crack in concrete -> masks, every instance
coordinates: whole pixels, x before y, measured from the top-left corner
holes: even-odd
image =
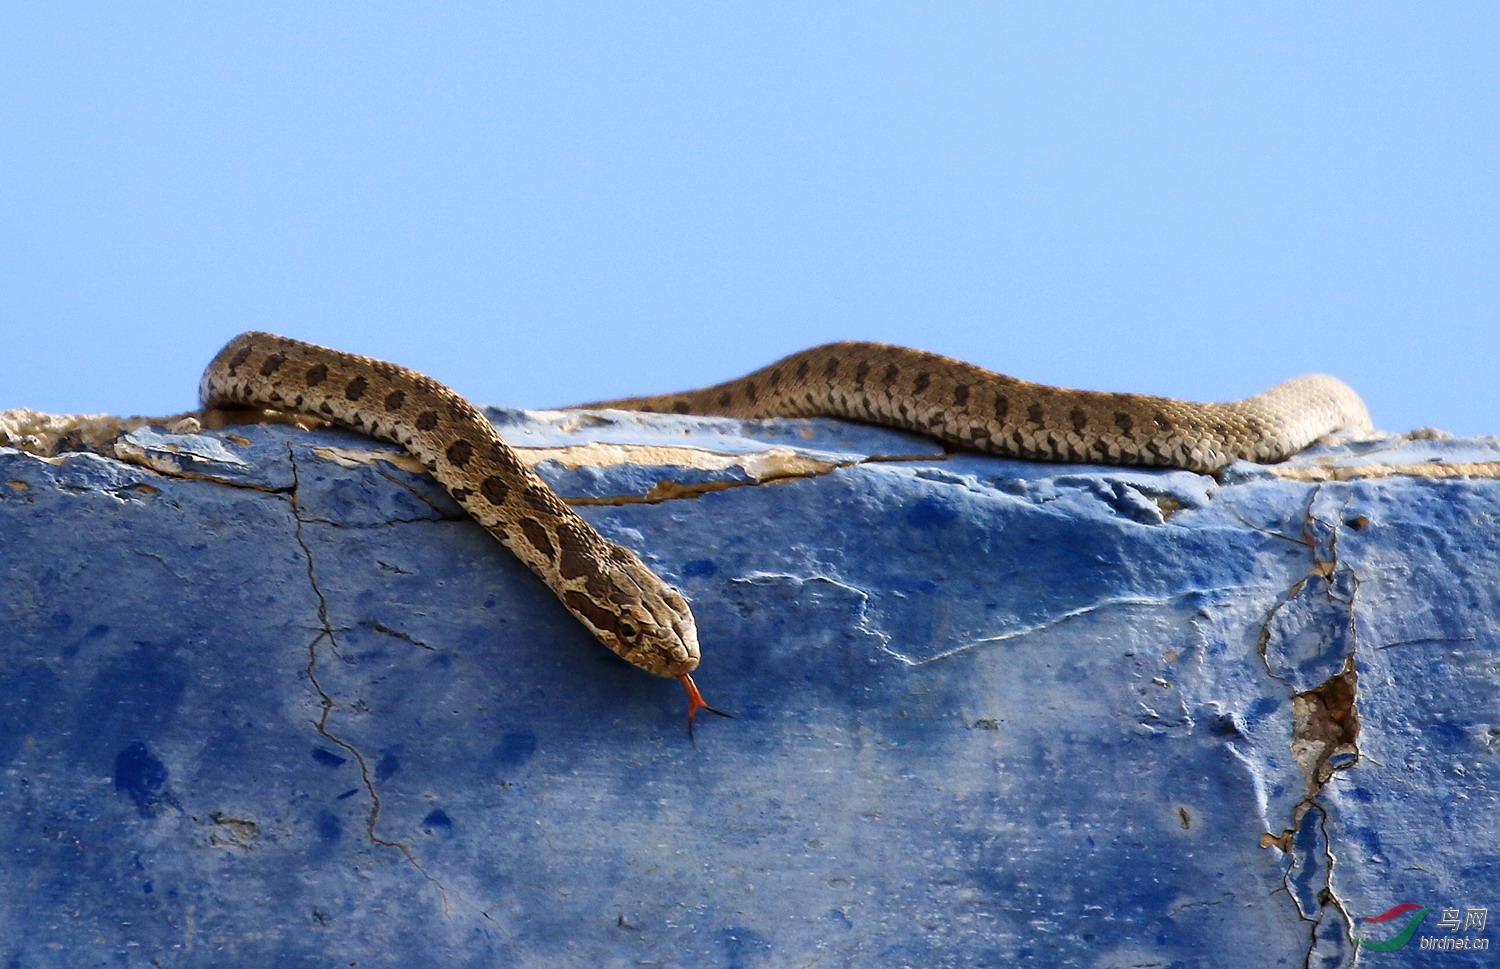
[[[1327,873],[1326,884],[1318,893],[1318,900],[1321,907],[1332,907],[1342,922],[1340,937],[1344,943],[1352,945],[1352,924],[1353,920],[1343,902],[1333,890],[1333,875],[1335,864],[1335,857],[1330,836],[1327,828],[1328,814],[1319,804],[1319,815],[1318,824],[1323,853],[1324,869]],[[1309,947],[1304,969],[1311,969],[1317,946],[1314,944]],[[1321,926],[1322,919],[1318,919]]]
[[[730,579],[730,585],[755,585],[778,581],[789,582],[800,586],[816,583],[821,583],[852,594],[858,602],[858,612],[853,628],[878,639],[880,650],[911,666],[920,665],[921,661],[916,661],[890,648],[892,637],[882,630],[870,624],[869,606],[872,599],[870,592],[818,571],[804,576],[787,572],[764,572],[758,571]]]
[[[1288,885],[1288,891],[1302,921],[1307,923],[1309,935],[1308,946],[1304,956],[1303,969],[1314,969],[1314,965],[1323,966],[1329,963],[1328,957],[1319,957],[1320,941],[1319,930],[1323,928],[1326,914],[1323,910],[1331,907],[1343,923],[1341,930],[1335,938],[1344,945],[1352,945],[1352,919],[1344,905],[1331,888],[1335,859],[1327,827],[1328,811],[1313,799],[1309,799],[1300,805],[1294,822],[1300,827],[1308,812],[1316,810],[1318,842],[1322,847],[1324,880],[1315,897],[1319,912],[1316,918],[1304,913],[1302,903]],[[1283,879],[1290,880],[1291,872],[1290,868]],[[1351,949],[1350,955],[1357,959],[1356,950]]]
[[[456,514],[442,508],[419,490],[407,482],[377,467],[376,471],[380,476],[404,489],[414,497],[431,508],[439,521],[451,521],[470,520],[470,516],[461,511]],[[407,522],[424,521],[429,521],[434,519],[408,519]]]
[[[1291,825],[1278,836],[1267,832],[1260,837],[1260,847],[1278,847],[1290,860],[1281,882],[1301,920],[1308,924],[1309,939],[1303,962],[1305,969],[1328,960],[1319,956],[1319,950],[1334,943],[1320,933],[1330,909],[1342,922],[1339,939],[1352,939],[1352,919],[1332,887],[1336,858],[1327,829],[1327,811],[1317,797],[1338,771],[1351,767],[1359,761],[1358,738],[1360,727],[1356,706],[1358,630],[1355,608],[1360,582],[1356,571],[1339,557],[1339,541],[1343,525],[1360,530],[1368,524],[1368,518],[1349,519],[1347,514],[1353,495],[1346,491],[1337,520],[1331,521],[1319,516],[1316,509],[1325,482],[1314,481],[1304,508],[1302,538],[1295,540],[1309,549],[1309,570],[1280,596],[1261,622],[1256,649],[1267,675],[1291,688],[1292,680],[1274,670],[1270,653],[1274,622],[1280,613],[1301,597],[1311,579],[1324,580],[1323,596],[1331,603],[1342,603],[1350,643],[1340,671],[1317,686],[1291,695],[1292,736],[1289,749],[1304,779],[1305,793],[1292,810]],[[1298,850],[1297,837],[1312,810],[1318,814],[1318,839],[1322,847],[1321,881],[1316,894],[1316,918],[1307,911],[1293,883],[1294,872],[1310,861]],[[1346,596],[1340,593],[1336,579],[1342,570],[1351,582]],[[1326,559],[1319,556],[1319,527],[1327,531]]]
[[[404,631],[394,628],[379,620],[369,620],[366,624],[369,628],[376,632],[388,635],[428,651],[437,651],[437,648],[419,639]]]
[[[1246,591],[1243,587],[1218,587],[1209,589],[1193,589],[1162,596],[1122,596],[1105,598],[1061,613],[1024,627],[972,641],[920,660],[903,659],[911,665],[923,665],[983,646],[991,645],[1039,633],[1100,610],[1109,608],[1135,605],[1150,606],[1168,606],[1186,599],[1216,597],[1221,594],[1233,594]]]
[[[1336,532],[1336,527],[1318,518],[1314,513],[1316,501],[1321,492],[1322,484],[1317,484],[1310,490],[1302,515],[1302,535],[1298,537],[1286,536],[1272,530],[1260,529],[1245,521],[1247,526],[1268,535],[1306,547],[1312,557],[1312,563],[1307,573],[1282,592],[1262,620],[1257,638],[1257,652],[1268,676],[1290,687],[1290,680],[1273,669],[1269,651],[1273,623],[1281,611],[1297,600],[1305,590],[1307,582],[1314,577],[1324,578],[1332,589],[1331,579],[1337,567],[1336,550],[1336,538],[1330,542],[1330,552],[1335,557],[1325,561],[1317,558],[1317,537],[1313,533],[1314,523],[1321,524]]]
[[[437,518],[424,516],[420,517],[393,517],[365,523],[356,523],[315,516],[308,516],[303,519],[304,523],[324,525],[331,528],[354,531],[366,529],[377,529],[393,525],[414,524],[430,524],[444,522],[469,522],[473,520],[467,515]]]
[[[1478,637],[1468,636],[1432,636],[1397,641],[1372,647],[1376,650],[1383,650],[1413,645],[1433,645],[1451,643],[1473,643],[1478,641]]]
[[[308,660],[304,670],[319,698],[320,714],[314,725],[319,734],[332,744],[347,752],[355,760],[363,785],[371,803],[366,823],[366,836],[372,844],[397,850],[425,878],[435,886],[440,894],[444,916],[450,916],[449,892],[444,884],[424,868],[410,847],[403,842],[382,838],[377,830],[382,804],[370,767],[363,753],[351,742],[337,735],[329,728],[328,721],[337,705],[333,697],[323,687],[318,677],[319,645],[326,639],[334,649],[338,648],[336,635],[329,618],[327,598],[320,587],[311,549],[302,533],[304,523],[298,498],[300,474],[294,447],[288,445],[287,451],[294,483],[287,494],[294,521],[294,537],[304,556],[309,582],[318,604],[317,608],[320,631],[308,644]]]

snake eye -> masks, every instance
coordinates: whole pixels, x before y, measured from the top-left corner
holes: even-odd
[[[622,619],[617,623],[617,631],[621,638],[627,641],[633,641],[639,636],[639,631],[635,624],[628,620]]]

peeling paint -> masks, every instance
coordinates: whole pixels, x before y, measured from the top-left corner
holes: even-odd
[[[259,825],[252,820],[234,817],[220,812],[212,812],[208,817],[217,829],[209,833],[209,844],[216,846],[233,847],[242,849],[248,852],[254,848],[260,836]]]
[[[736,470],[746,475],[746,480],[725,480],[690,482],[659,480],[644,494],[591,497],[564,497],[569,504],[580,506],[638,503],[653,504],[670,500],[695,498],[707,493],[797,478],[813,477],[859,462],[816,459],[784,447],[773,447],[763,451],[729,454],[702,449],[677,446],[595,443],[568,447],[513,447],[521,461],[533,468],[550,463],[569,470],[584,468],[609,468],[625,465],[714,472]],[[344,467],[384,463],[412,473],[426,472],[420,461],[403,451],[316,446],[309,449],[318,456]]]
[[[710,471],[737,469],[756,481],[774,478],[812,475],[826,473],[844,463],[812,458],[785,447],[772,447],[763,451],[735,454],[719,453],[703,449],[677,446],[592,443],[563,448],[516,448],[524,462],[534,467],[549,460],[565,468],[592,467],[604,468],[622,464],[645,466],[668,466]]]
[[[1431,462],[1415,464],[1314,465],[1300,464],[1267,465],[1264,470],[1270,475],[1286,480],[1313,482],[1351,481],[1399,476],[1439,479],[1446,478],[1500,478],[1500,462],[1461,462],[1451,463]]]
[[[1293,735],[1291,749],[1307,783],[1309,796],[1314,796],[1336,771],[1352,767],[1359,757],[1358,740],[1360,725],[1355,703],[1358,679],[1354,656],[1349,656],[1341,672],[1314,689],[1292,696]]]

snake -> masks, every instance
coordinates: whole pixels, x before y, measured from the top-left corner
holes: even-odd
[[[679,393],[598,401],[578,407],[756,419],[823,416],[856,420],[925,434],[952,448],[1044,461],[1171,467],[1212,474],[1238,459],[1264,463],[1280,461],[1334,431],[1371,429],[1367,408],[1352,389],[1332,376],[1295,377],[1255,396],[1225,403],[1202,403],[1149,395],[1076,390],[1028,382],[945,356],[889,344],[847,341],[812,347],[731,381]],[[696,623],[686,598],[629,549],[601,536],[523,462],[479,409],[455,391],[428,376],[393,363],[254,330],[234,337],[208,364],[199,387],[204,409],[260,408],[305,414],[398,445],[408,451],[468,514],[544,582],[572,615],[608,649],[645,672],[679,680],[687,694],[689,730],[699,709],[727,716],[706,703],[691,676],[701,660]]]

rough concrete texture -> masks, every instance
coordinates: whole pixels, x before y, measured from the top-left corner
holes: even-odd
[[[678,685],[634,671],[600,648],[532,577],[403,456],[355,434],[243,425],[195,434],[134,425],[100,453],[33,454],[0,448],[2,844],[0,946],[5,967],[827,967],[1492,965],[1489,951],[1423,951],[1423,938],[1490,939],[1493,927],[1443,928],[1444,916],[1500,905],[1500,662],[1500,444],[1385,440],[1315,450],[1274,469],[1238,464],[1220,476],[1039,464],[941,452],[919,438],[829,421],[734,422],[684,418],[492,411],[498,425],[605,535],[631,546],[693,599],[705,652],[698,684],[737,719],[701,722],[691,745]],[[1350,936],[1387,943],[1416,913],[1365,922],[1405,902],[1431,909],[1403,950],[1357,949]]]

